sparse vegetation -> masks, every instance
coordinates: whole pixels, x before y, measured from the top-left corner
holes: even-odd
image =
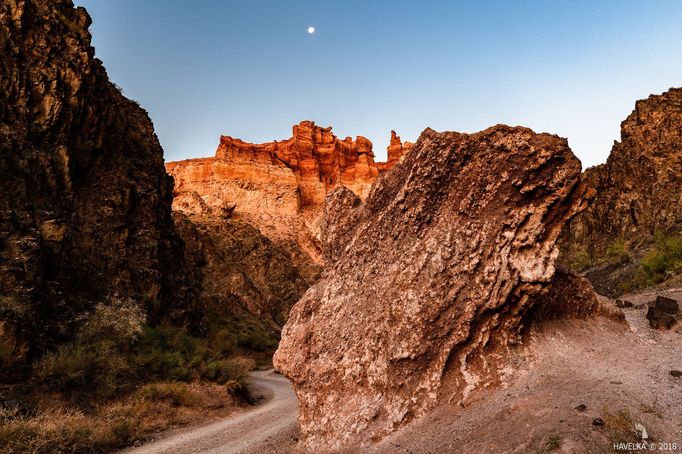
[[[622,264],[627,263],[631,261],[632,257],[629,245],[625,240],[625,239],[621,237],[615,240],[612,244],[607,247],[606,254],[608,261]]]
[[[180,328],[169,326],[147,326],[144,309],[133,301],[116,298],[97,306],[77,322],[80,326],[72,340],[43,355],[33,365],[34,377],[27,391],[34,391],[27,401],[29,411],[18,407],[0,407],[0,452],[17,453],[22,452],[101,452],[126,446],[150,432],[189,422],[199,414],[226,408],[226,403],[248,398],[245,387],[249,372],[257,365],[243,346],[259,347],[260,338],[249,337],[248,333],[263,334],[257,331],[245,329],[236,333],[224,328],[218,331],[210,330],[205,338],[196,337]]]
[[[636,435],[633,429],[634,425],[634,421],[628,410],[622,409],[612,413],[605,408],[604,411],[604,415],[605,427],[610,440],[615,443],[624,443],[637,441]]]
[[[561,439],[559,436],[555,435],[551,435],[548,439],[547,443],[546,444],[546,450],[549,452],[554,451],[560,448],[561,446]]]
[[[682,236],[670,236],[657,232],[656,239],[655,248],[644,256],[640,264],[642,275],[648,285],[656,284],[676,274],[682,273]]]
[[[571,261],[569,265],[572,269],[579,271],[583,271],[590,268],[594,265],[594,260],[590,254],[584,246],[577,250],[572,253]]]

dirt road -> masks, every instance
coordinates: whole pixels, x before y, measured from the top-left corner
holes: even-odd
[[[178,454],[201,453],[207,454],[248,453],[279,453],[290,452],[293,440],[297,433],[297,400],[287,379],[269,370],[252,373],[252,382],[256,392],[266,397],[260,405],[225,419],[202,426],[176,430],[156,441],[137,448],[132,448],[122,452],[128,454]]]

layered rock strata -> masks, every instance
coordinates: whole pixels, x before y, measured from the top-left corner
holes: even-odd
[[[314,450],[366,445],[425,413],[439,402],[465,402],[472,391],[496,381],[507,350],[520,341],[530,311],[548,290],[558,253],[557,237],[567,221],[584,208],[591,193],[580,180],[580,163],[562,138],[519,127],[496,126],[473,135],[425,130],[402,164],[378,179],[364,203],[348,189],[339,188],[329,196],[325,219],[321,228],[327,266],[320,281],[294,306],[274,360],[275,367],[290,378],[299,399],[301,438],[304,447]]]
[[[167,170],[175,178],[177,199],[181,200],[185,193],[194,193],[199,195],[209,207],[217,207],[225,204],[234,205],[236,214],[245,217],[272,237],[287,236],[287,232],[281,232],[282,226],[291,223],[281,218],[305,218],[305,225],[315,233],[318,215],[327,193],[341,184],[350,189],[364,199],[379,174],[394,167],[413,145],[408,142],[404,143],[392,132],[391,143],[388,148],[388,163],[375,163],[371,142],[363,137],[339,139],[332,132],[330,127],[323,128],[310,121],[304,121],[294,127],[291,139],[260,144],[252,144],[230,137],[222,136],[214,158],[194,159],[167,164]],[[192,209],[178,203],[175,208],[191,215]],[[292,230],[299,230],[298,224]]]

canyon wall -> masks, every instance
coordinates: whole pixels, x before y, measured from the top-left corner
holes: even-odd
[[[70,0],[3,1],[0,8],[0,348],[3,372],[11,371],[10,366],[63,339],[68,338],[82,312],[114,295],[147,302],[153,314],[181,317],[193,291],[179,279],[177,265],[182,256],[182,244],[175,232],[171,215],[172,181],[164,170],[163,153],[147,113],[133,101],[126,99],[109,79],[100,61],[95,58],[88,29],[91,20],[84,8],[74,8]]]
[[[571,229],[574,241],[584,245],[598,256],[603,256],[606,248],[617,238],[623,238],[636,244],[649,242],[657,230],[664,232],[682,223],[682,89],[677,88],[636,102],[635,109],[621,125],[621,141],[615,142],[606,163],[586,170],[583,179],[597,190],[597,196],[589,208],[572,222]]]
[[[210,207],[219,208],[227,206],[272,237],[296,237],[301,226],[294,222],[295,226],[287,229],[292,222],[290,218],[305,219],[304,225],[314,232],[326,193],[340,185],[347,187],[364,199],[378,175],[397,164],[413,144],[403,143],[393,131],[388,149],[388,163],[375,163],[371,142],[363,137],[339,139],[332,132],[331,127],[321,127],[309,120],[293,126],[293,134],[290,139],[254,145],[231,137],[222,136],[214,158],[191,159],[167,164],[167,171],[174,177],[176,185],[176,209],[188,213],[196,213],[200,206],[185,201],[198,197]]]
[[[627,250],[636,256],[652,244],[656,233],[679,235],[682,231],[682,89],[674,88],[660,95],[653,95],[646,99],[637,101],[634,110],[621,125],[621,141],[615,142],[606,163],[586,170],[582,178],[597,191],[597,196],[589,208],[573,220],[564,243],[564,257],[567,262],[588,267],[600,266],[588,272],[587,276],[603,294],[617,294],[621,282],[631,282],[637,270],[636,263],[621,263]]]
[[[519,127],[496,126],[473,135],[425,130],[403,163],[377,181],[364,203],[346,187],[330,193],[321,230],[327,264],[321,279],[293,308],[274,359],[275,367],[291,380],[299,400],[301,439],[304,447],[311,450],[339,449],[350,446],[365,446],[426,412],[439,402],[464,403],[472,391],[493,384],[502,372],[509,349],[519,342],[532,310],[548,291],[558,255],[557,239],[566,222],[583,209],[593,193],[580,181],[580,161],[572,154],[565,139]]]
[[[173,206],[180,233],[195,266],[201,273],[199,296],[204,313],[236,314],[233,319],[253,319],[256,326],[276,342],[291,307],[319,277],[322,263],[322,250],[318,239],[323,203],[327,193],[342,184],[364,198],[379,174],[393,168],[411,147],[392,132],[387,163],[375,163],[371,142],[363,137],[339,139],[327,128],[319,127],[309,120],[294,126],[291,139],[261,144],[253,144],[223,135],[214,157],[167,163],[167,170],[175,178],[175,195]]]

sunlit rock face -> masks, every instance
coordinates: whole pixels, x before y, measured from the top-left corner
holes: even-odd
[[[339,139],[332,132],[331,127],[321,127],[310,121],[304,121],[294,127],[291,139],[260,144],[252,144],[227,136],[222,136],[214,158],[194,159],[166,164],[168,171],[175,179],[177,193],[193,191],[200,195],[209,205],[225,203],[236,204],[235,212],[257,216],[265,214],[294,216],[307,209],[320,209],[327,193],[342,184],[364,199],[379,174],[393,167],[412,146],[408,143],[404,143],[392,132],[391,144],[388,148],[388,163],[375,163],[371,142],[363,137]]]
[[[379,178],[364,202],[351,191],[342,187],[329,194],[321,228],[322,241],[327,265],[322,277],[293,308],[274,359],[275,367],[291,379],[299,400],[301,443],[313,451],[367,445],[426,412],[440,402],[462,402],[474,390],[496,381],[509,348],[519,342],[531,310],[546,292],[555,272],[556,240],[565,223],[583,208],[592,193],[580,181],[581,164],[570,150],[565,139],[519,127],[496,126],[473,135],[425,130],[403,162]]]
[[[393,133],[388,151],[390,159],[385,163],[375,163],[371,142],[363,137],[338,139],[329,127],[321,127],[309,120],[293,126],[292,137],[286,140],[259,144],[254,144],[223,135],[214,157],[167,163],[167,171],[175,178],[175,193],[174,210],[191,215],[229,208],[235,217],[252,225],[278,244],[285,246],[301,266],[312,269],[322,264],[322,250],[318,240],[323,202],[327,193],[339,186],[345,186],[364,200],[379,175],[395,166],[410,149],[411,143],[404,143]],[[315,272],[305,273],[310,281],[315,278]]]

